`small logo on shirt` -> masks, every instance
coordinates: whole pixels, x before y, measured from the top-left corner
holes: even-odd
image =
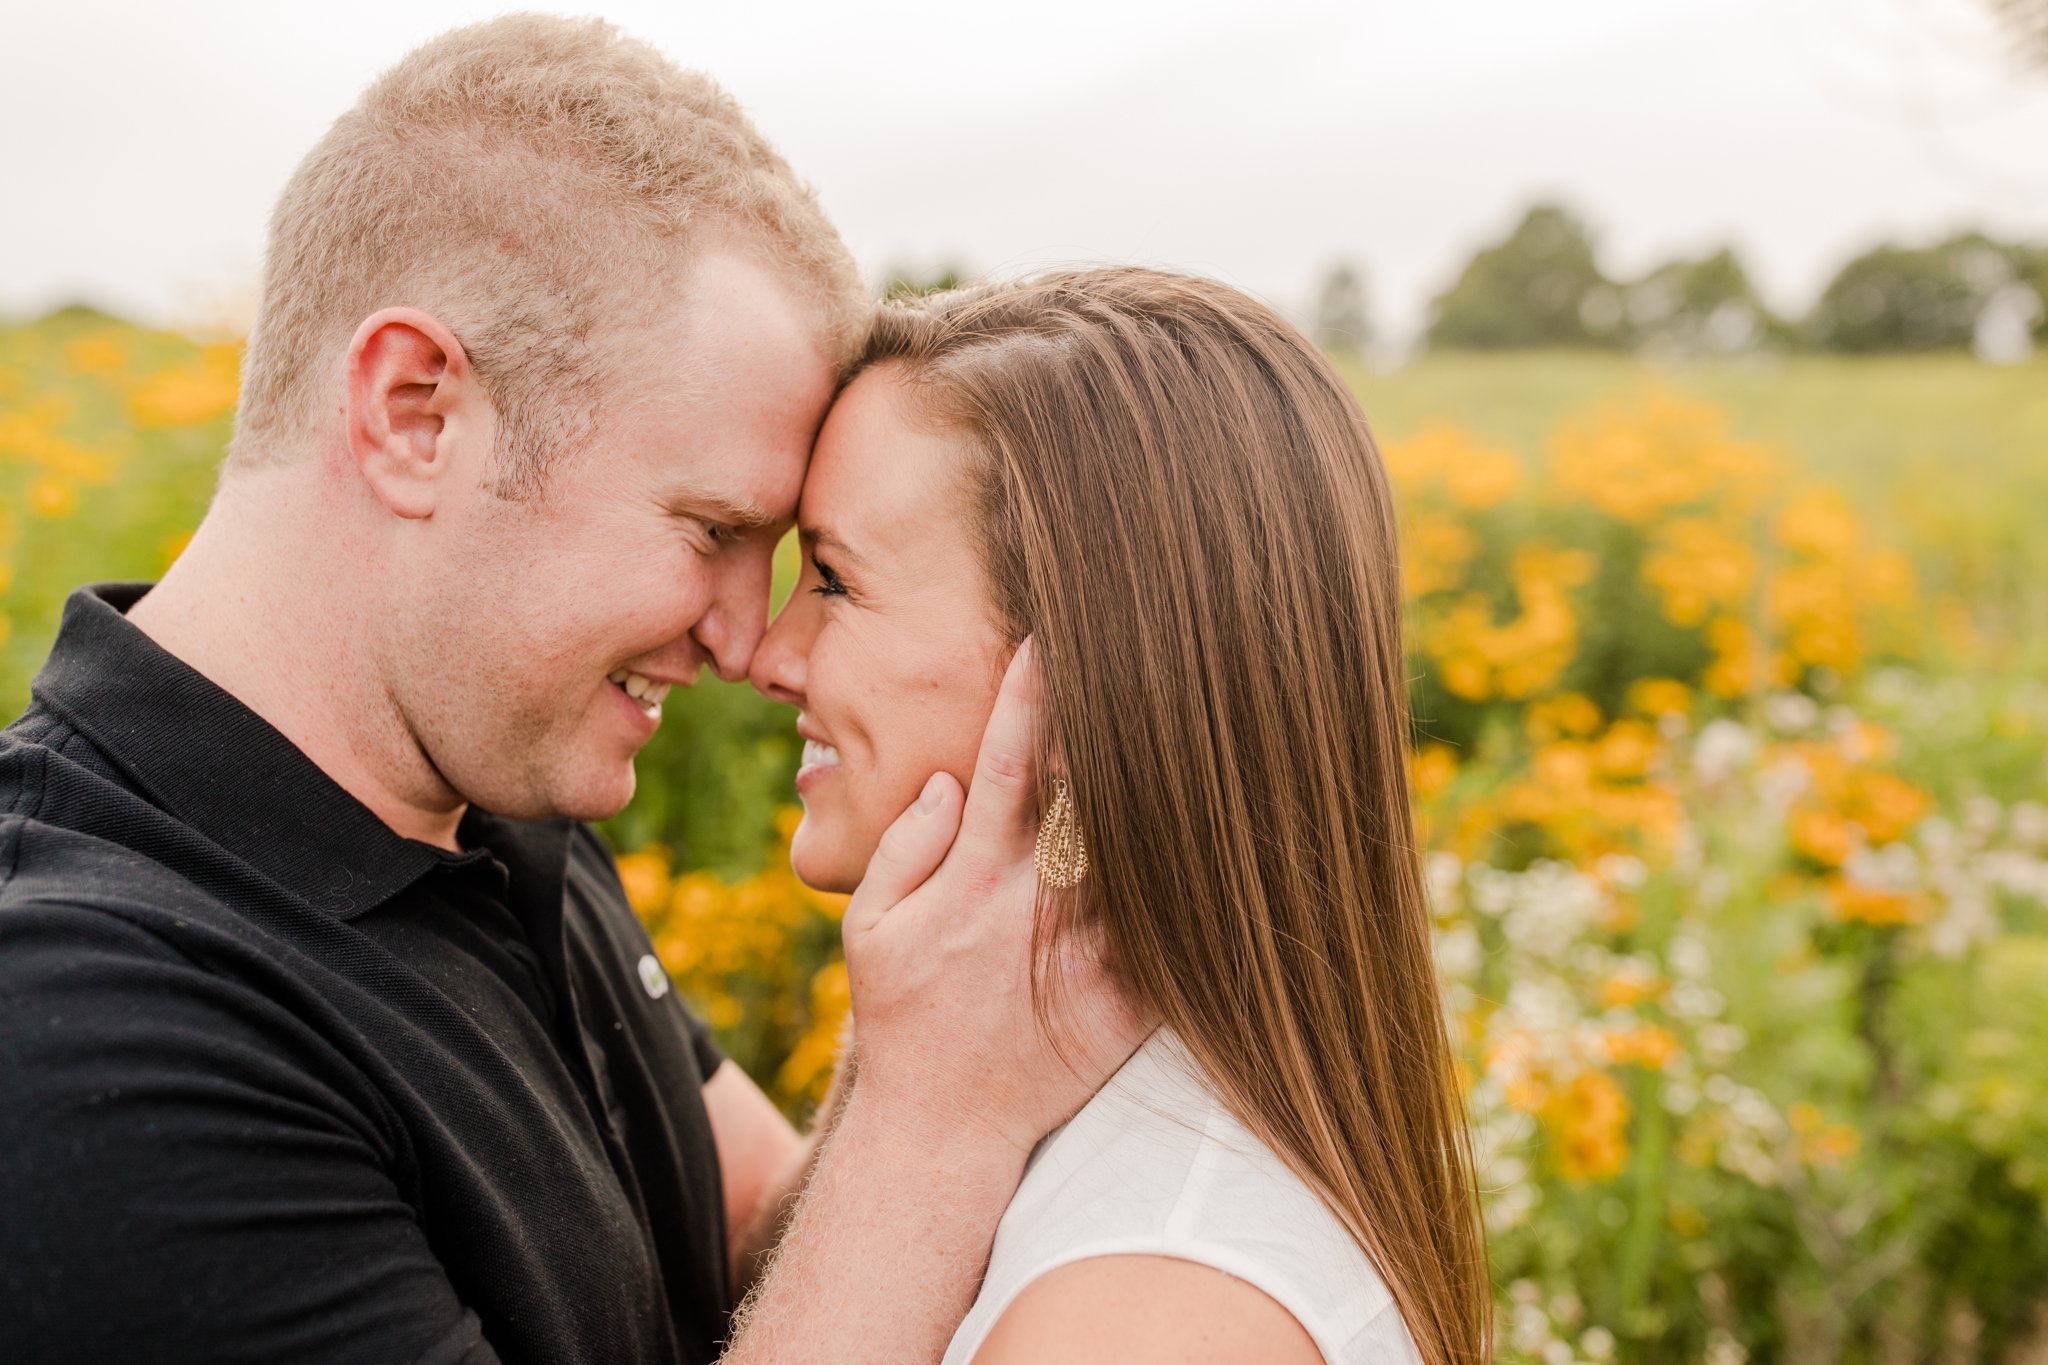
[[[638,962],[638,974],[648,996],[652,999],[659,999],[666,995],[670,988],[670,982],[661,964],[653,954],[642,955]]]

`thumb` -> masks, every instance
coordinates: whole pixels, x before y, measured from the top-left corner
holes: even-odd
[[[926,882],[944,858],[956,834],[964,802],[959,782],[943,770],[930,777],[916,802],[894,821],[882,838],[862,880],[848,904],[843,923],[848,934],[870,930],[886,912]]]
[[[1043,686],[1032,637],[1023,639],[1008,666],[982,740],[972,784],[966,801],[959,841],[961,852],[994,867],[1010,866],[1029,845],[1029,831],[1036,824],[1034,770],[1040,700]]]

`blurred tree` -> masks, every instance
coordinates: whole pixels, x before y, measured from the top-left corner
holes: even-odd
[[[1732,353],[1749,350],[1784,330],[1764,304],[1732,249],[1725,248],[1700,260],[1674,260],[1650,272],[1623,292],[1627,336],[1631,343],[1648,351],[1673,354]]]
[[[1963,348],[1978,342],[1980,351],[2007,338],[1979,336],[1980,322],[2010,331],[2017,317],[2017,343],[2024,347],[2039,317],[2024,317],[2040,308],[2039,287],[2027,276],[2041,270],[2036,252],[1995,242],[1980,233],[1967,233],[1925,249],[1906,249],[1886,243],[1845,264],[1829,285],[1804,326],[1808,339],[1825,348],[1849,352],[1920,351]]]
[[[2048,242],[2037,245],[2008,245],[2005,250],[2014,272],[2013,280],[2004,290],[2007,299],[2018,313],[2031,313],[2031,335],[2034,342],[2048,346]],[[1985,318],[1980,315],[1977,343],[1981,355],[1983,350]],[[1996,308],[2000,301],[1995,295],[1988,307]]]
[[[972,280],[972,273],[959,263],[950,263],[931,269],[900,265],[889,270],[880,292],[884,299],[893,300],[941,292],[956,288]]]
[[[1988,6],[2008,32],[2021,59],[2048,72],[2048,0],[1987,0]]]
[[[1505,349],[1548,346],[1619,346],[1625,317],[1621,295],[1595,265],[1590,237],[1581,223],[1560,206],[1546,204],[1533,207],[1506,240],[1477,252],[1456,283],[1432,303],[1427,343],[1431,349]]]
[[[1362,274],[1350,261],[1339,261],[1326,270],[1318,295],[1314,334],[1316,340],[1326,351],[1355,355],[1362,352],[1371,337],[1367,295]]]

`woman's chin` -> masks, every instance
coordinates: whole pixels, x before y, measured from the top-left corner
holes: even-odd
[[[816,816],[807,812],[792,839],[790,858],[792,871],[807,887],[820,892],[846,894],[856,889],[865,871],[865,861],[845,857],[841,842],[819,827]]]

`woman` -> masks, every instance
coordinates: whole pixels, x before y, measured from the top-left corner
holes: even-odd
[[[804,821],[792,846],[795,871],[823,890],[857,886],[884,830],[937,768],[967,780],[1007,659],[1030,635],[1044,676],[1042,888],[1050,934],[1097,931],[1113,967],[1164,1026],[1072,1122],[1042,1144],[999,1230],[982,1293],[954,1338],[946,1363],[1182,1359],[1480,1365],[1489,1355],[1489,1296],[1458,1092],[1434,978],[1405,774],[1407,732],[1395,525],[1384,474],[1356,403],[1322,355],[1276,313],[1223,285],[1146,270],[1073,272],[884,307],[862,362],[822,429],[800,507],[804,578],[755,658],[756,686],[802,708]]]

